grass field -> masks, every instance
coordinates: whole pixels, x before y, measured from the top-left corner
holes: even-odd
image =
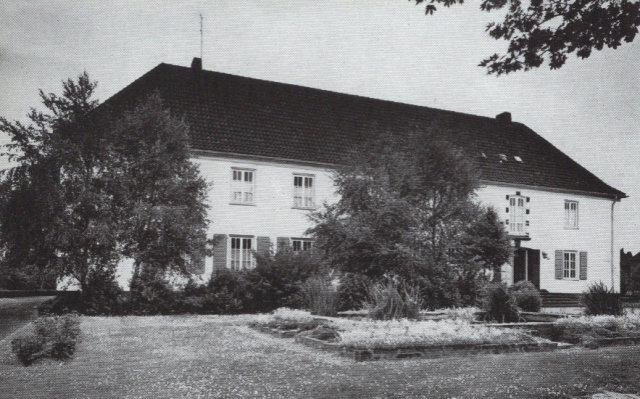
[[[614,391],[636,393],[640,392],[640,347],[622,347],[593,350],[581,349],[541,353],[518,353],[425,360],[392,360],[356,363],[352,360],[295,344],[292,339],[277,338],[254,331],[246,326],[247,316],[176,316],[162,317],[82,318],[82,339],[74,359],[63,363],[47,360],[29,367],[20,366],[10,355],[8,340],[0,341],[0,398],[218,398],[274,397],[309,398],[410,397],[447,398],[574,397],[595,393],[604,388]]]

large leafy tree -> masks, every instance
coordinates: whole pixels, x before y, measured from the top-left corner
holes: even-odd
[[[75,277],[84,292],[94,284],[93,280],[112,275],[118,262],[124,257],[132,257],[138,265],[144,264],[148,271],[190,273],[189,267],[205,253],[206,209],[205,205],[206,185],[194,164],[189,161],[188,126],[165,111],[158,96],[152,96],[128,111],[110,109],[105,106],[97,109],[98,101],[91,99],[96,85],[85,72],[76,79],[64,81],[62,95],[40,93],[45,112],[33,109],[29,114],[29,125],[0,118],[0,131],[7,133],[11,139],[7,152],[18,165],[6,172],[0,185],[0,242],[2,250],[2,265],[13,270],[36,270],[33,274]]]
[[[109,187],[114,194],[114,201],[121,213],[121,240],[124,255],[135,260],[134,278],[139,275],[143,266],[149,272],[164,274],[171,272],[186,276],[204,260],[206,249],[206,200],[207,184],[200,174],[197,166],[190,161],[189,138],[189,126],[182,120],[174,117],[164,108],[159,94],[153,94],[136,105],[132,110],[124,112],[110,128],[110,139],[111,167]]]
[[[433,306],[455,303],[458,282],[467,276],[478,277],[483,264],[462,248],[470,245],[469,238],[484,210],[475,203],[474,195],[478,180],[473,165],[462,151],[439,137],[447,137],[446,128],[435,125],[425,132],[416,132],[402,135],[384,134],[354,151],[347,166],[337,171],[335,179],[340,200],[312,215],[315,225],[310,231],[316,238],[318,247],[333,266],[343,271],[364,274],[377,279],[389,272],[420,283],[426,300]]]
[[[29,125],[0,118],[0,131],[8,134],[12,141],[8,146],[10,157],[18,165],[7,171],[2,182],[2,215],[0,235],[4,249],[3,262],[7,267],[22,268],[37,267],[41,274],[52,272],[57,276],[70,276],[75,278],[84,290],[92,274],[113,268],[118,257],[116,238],[117,221],[108,194],[105,190],[105,173],[108,168],[108,158],[103,150],[105,139],[98,118],[87,117],[98,104],[92,97],[96,85],[85,72],[75,80],[64,81],[62,95],[39,93],[46,111],[31,110],[28,115]]]
[[[563,66],[569,55],[573,53],[583,59],[589,57],[593,50],[600,50],[606,47],[617,49],[623,42],[632,42],[637,34],[640,23],[640,0],[614,0],[610,1],[596,0],[481,0],[480,9],[486,11],[504,10],[504,19],[500,23],[492,22],[485,28],[492,38],[506,40],[509,44],[505,54],[494,54],[481,61],[480,66],[486,67],[489,73],[500,75],[520,70],[528,70],[538,67],[547,61],[552,70]],[[426,3],[425,12],[431,15],[436,9],[436,3],[448,7],[457,4],[462,4],[464,0],[408,0],[417,4]]]

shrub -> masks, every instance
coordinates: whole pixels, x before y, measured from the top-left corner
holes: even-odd
[[[366,275],[355,273],[346,273],[340,280],[340,282],[337,293],[337,310],[341,311],[352,310],[359,310],[363,308],[367,300],[368,292],[372,284],[372,280]]]
[[[143,271],[138,275],[133,277],[130,285],[129,306],[129,311],[135,314],[144,315],[176,313],[177,295],[167,280],[162,274],[151,271]]]
[[[31,329],[23,335],[15,338],[11,341],[12,350],[20,362],[26,366],[43,357],[50,357],[59,360],[71,358],[75,352],[76,346],[80,331],[79,326],[79,321],[77,315],[71,314],[61,316],[50,316],[37,318]]]
[[[301,286],[302,297],[303,297],[306,307],[310,310],[312,314],[326,316],[333,316],[336,314],[337,296],[337,292],[330,279],[328,276],[313,276],[305,281]]]
[[[318,256],[312,252],[306,251],[294,252],[289,249],[283,249],[274,255],[270,254],[256,254],[256,268],[247,272],[247,279],[253,300],[251,312],[269,312],[281,307],[300,308],[304,306],[301,288],[302,283],[314,275],[324,274],[324,266]]]
[[[509,288],[514,297],[517,306],[523,311],[536,312],[540,311],[542,304],[542,299],[539,292],[531,282],[527,281],[520,281]]]
[[[397,277],[387,278],[387,283],[377,283],[372,285],[367,296],[369,297],[367,307],[371,318],[379,320],[387,320],[404,318],[417,319],[421,305],[421,299],[419,289],[406,283]]]
[[[227,269],[217,270],[212,277],[208,285],[208,294],[210,306],[210,312],[217,314],[237,314],[252,311],[252,304],[253,300],[252,293],[249,288],[249,284],[247,278],[247,273],[242,271],[232,271]]]
[[[482,307],[485,312],[485,320],[489,321],[506,322],[517,322],[519,319],[519,311],[514,296],[510,291],[505,283],[492,282],[486,285],[482,294]]]
[[[586,292],[583,293],[580,300],[585,307],[585,313],[588,315],[621,315],[624,313],[620,294],[614,292],[613,289],[608,289],[604,283],[599,282],[589,286]]]
[[[120,314],[122,311],[122,291],[115,278],[115,271],[110,269],[104,270],[99,269],[91,272],[87,278],[87,288],[82,294],[81,302],[79,312],[89,315],[109,315]]]

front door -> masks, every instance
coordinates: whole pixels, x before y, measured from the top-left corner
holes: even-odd
[[[529,281],[538,289],[540,288],[540,250],[525,248],[517,248],[514,254],[514,283],[524,280]]]

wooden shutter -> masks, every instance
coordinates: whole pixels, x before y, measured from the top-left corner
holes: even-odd
[[[213,267],[214,273],[218,270],[225,269],[227,266],[227,246],[228,236],[225,234],[214,234],[213,262]]]
[[[562,279],[563,277],[563,264],[564,260],[563,251],[559,250],[555,250],[555,279]]]
[[[290,247],[290,242],[289,237],[277,237],[277,250],[280,251],[286,248]]]
[[[257,253],[261,254],[262,255],[268,255],[270,250],[271,242],[269,237],[267,236],[258,236],[257,239]]]
[[[579,278],[581,280],[586,280],[587,278],[587,252],[585,251],[581,251],[579,255],[580,259]]]

